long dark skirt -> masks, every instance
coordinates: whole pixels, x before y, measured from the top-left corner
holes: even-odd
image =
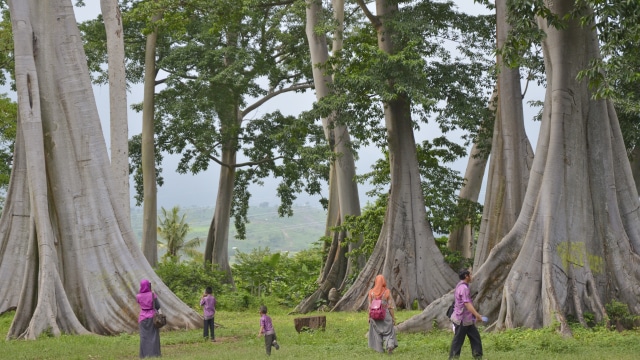
[[[161,355],[160,342],[159,329],[155,328],[153,324],[153,318],[148,318],[139,323],[140,341],[140,352],[139,354],[140,358],[153,357],[160,357]]]

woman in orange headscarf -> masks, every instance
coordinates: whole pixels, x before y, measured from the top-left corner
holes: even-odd
[[[392,354],[393,350],[398,346],[395,330],[395,316],[394,311],[395,305],[389,289],[387,288],[386,281],[383,275],[377,275],[375,279],[374,286],[368,293],[368,298],[369,308],[374,300],[378,299],[382,300],[382,304],[386,309],[386,314],[383,320],[375,320],[369,317],[369,324],[368,343],[369,347],[379,352],[384,352],[386,347],[387,353]]]

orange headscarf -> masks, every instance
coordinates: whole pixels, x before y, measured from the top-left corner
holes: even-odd
[[[374,284],[374,287],[371,289],[370,294],[374,299],[381,298],[382,295],[388,290],[386,285],[386,281],[383,275],[382,276],[381,274],[376,276]]]

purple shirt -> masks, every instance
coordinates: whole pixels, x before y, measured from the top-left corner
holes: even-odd
[[[475,323],[475,316],[471,312],[467,310],[464,304],[467,303],[472,303],[472,300],[470,296],[470,292],[468,284],[462,280],[456,286],[454,294],[455,303],[454,307],[454,311],[451,317],[452,321],[456,324],[466,326],[471,325]]]
[[[199,305],[203,306],[204,312],[204,319],[206,320],[210,319],[214,317],[215,313],[216,298],[212,295],[208,294],[207,296],[202,298]]]
[[[151,290],[151,285],[149,281],[145,279],[142,279],[140,285],[140,290],[136,297],[137,301],[140,306],[140,312],[138,321],[141,322],[146,319],[152,318],[155,312],[153,299],[157,297]]]
[[[260,320],[260,326],[263,330],[265,335],[266,334],[273,334],[274,332],[273,323],[272,325],[272,320],[268,315],[264,314],[262,314]]]

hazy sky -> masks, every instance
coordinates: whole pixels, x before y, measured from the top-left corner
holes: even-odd
[[[158,188],[158,205],[166,208],[178,205],[184,207],[193,206],[213,206],[215,202],[218,179],[217,165],[205,172],[195,175],[188,174],[182,175],[175,172],[180,156],[171,156],[167,154],[164,159],[163,170],[164,185]],[[283,113],[295,115],[310,108],[315,100],[315,94],[310,91],[304,94],[291,94],[274,98],[256,111],[256,115],[278,109]],[[107,86],[94,87],[94,92],[105,135],[107,146],[109,146],[108,122],[109,116],[109,92]],[[528,135],[534,149],[537,139],[538,123],[534,123],[530,120],[536,111],[526,107],[526,101],[533,100],[542,100],[543,91],[537,88],[531,89],[531,83],[525,101],[525,118]],[[278,202],[274,192],[278,181],[272,180],[266,180],[263,188],[255,186],[251,188],[252,195],[251,204],[257,204],[268,201],[272,206]],[[361,150],[356,166],[358,174],[369,171],[372,164],[380,155],[379,150],[371,148]],[[76,17],[79,22],[95,18],[100,12],[100,6],[98,1],[88,2],[86,8],[76,8]],[[130,136],[141,133],[141,114],[130,110],[128,115]],[[422,126],[420,132],[416,133],[416,143],[428,138],[433,138],[441,135],[436,125]],[[142,102],[142,85],[132,86],[128,96],[128,103],[132,104]],[[478,5],[474,4],[472,0],[456,0],[463,11],[478,13],[484,9]],[[454,163],[452,167],[463,174],[468,160],[464,158]],[[298,204],[308,203],[315,206],[318,199],[300,195]],[[365,194],[366,188],[360,188],[360,199],[364,204],[367,200]],[[479,200],[483,202],[485,196],[481,195]],[[454,133],[447,136],[450,138],[457,135]]]

